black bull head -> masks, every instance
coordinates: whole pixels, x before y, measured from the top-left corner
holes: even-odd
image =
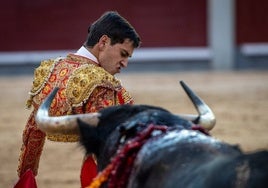
[[[239,147],[224,143],[208,135],[207,131],[211,129],[215,124],[215,117],[210,109],[188,86],[181,82],[182,85],[197,109],[199,115],[175,115],[164,109],[159,107],[144,105],[125,105],[106,108],[97,113],[73,115],[58,117],[49,117],[48,110],[57,89],[55,89],[40,107],[35,118],[40,129],[51,134],[80,134],[81,143],[85,148],[87,152],[95,154],[97,159],[99,171],[107,170],[107,165],[113,173],[110,174],[106,184],[111,187],[129,187],[133,188],[146,187],[199,187],[203,188],[218,187],[264,187],[268,185],[268,151],[262,151],[246,154],[241,151]]]

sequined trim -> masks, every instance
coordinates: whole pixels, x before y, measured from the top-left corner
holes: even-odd
[[[121,104],[119,105],[126,104],[131,104],[133,103],[133,99],[130,94],[130,93],[125,90],[125,88],[123,88],[118,92],[116,100],[116,104]]]
[[[66,96],[69,103],[74,107],[82,106],[88,99],[95,88],[99,86],[105,87],[114,90],[118,91],[122,88],[121,83],[121,82],[102,68],[92,64],[85,64],[87,65],[83,65],[74,71],[67,83],[66,90]]]
[[[77,135],[60,135],[62,134],[54,135],[48,134],[47,137],[47,139],[51,141],[62,142],[75,142],[79,141],[79,136]]]

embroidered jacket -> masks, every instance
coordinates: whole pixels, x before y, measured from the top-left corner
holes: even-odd
[[[30,93],[30,98],[27,102],[27,107],[29,108],[33,106],[33,110],[24,129],[23,136],[23,142],[19,161],[18,172],[20,177],[29,167],[37,176],[39,161],[46,137],[50,140],[64,142],[73,142],[78,141],[78,135],[47,135],[37,128],[34,118],[38,108],[46,96],[51,92],[53,88],[57,86],[60,88],[50,108],[50,116],[59,116],[63,115],[96,112],[103,108],[114,105],[127,104],[133,104],[133,99],[129,94],[122,86],[119,80],[97,65],[92,61],[86,58],[72,54],[70,54],[65,58],[59,58],[52,60],[48,60],[41,62],[40,66],[35,70],[33,84]]]

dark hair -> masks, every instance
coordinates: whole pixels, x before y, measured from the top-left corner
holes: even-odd
[[[139,36],[131,24],[124,18],[114,11],[109,11],[105,13],[88,28],[88,32],[87,39],[85,43],[85,45],[89,47],[93,47],[99,40],[103,35],[107,35],[111,40],[111,45],[118,43],[123,43],[125,39],[129,39],[134,42],[133,43],[133,47],[135,48],[139,47],[140,43],[140,38]]]

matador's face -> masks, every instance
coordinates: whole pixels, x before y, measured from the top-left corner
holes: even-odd
[[[117,43],[113,45],[111,45],[111,40],[108,36],[104,41],[99,54],[99,63],[101,67],[102,67],[108,72],[113,75],[120,73],[121,69],[127,67],[128,63],[128,59],[132,56],[134,49],[133,45],[133,41],[127,39],[122,43]]]

